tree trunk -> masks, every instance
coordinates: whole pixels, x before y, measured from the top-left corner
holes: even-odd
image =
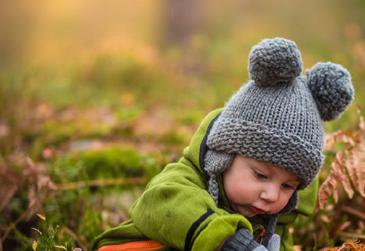
[[[197,0],[162,0],[162,28],[163,26],[162,43],[164,45],[178,45],[183,46],[187,44],[192,36],[199,31],[201,25],[202,19],[201,1]]]

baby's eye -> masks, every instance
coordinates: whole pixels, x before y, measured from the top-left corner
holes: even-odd
[[[268,179],[268,176],[262,173],[255,171],[253,172],[255,172],[255,176],[259,179]]]
[[[295,186],[288,184],[284,183],[283,185],[282,183],[282,187],[285,189],[291,190],[295,190],[297,188]]]

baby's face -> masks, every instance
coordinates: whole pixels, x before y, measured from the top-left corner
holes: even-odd
[[[239,213],[247,217],[252,217],[261,214],[274,214],[280,212],[286,205],[297,187],[300,183],[297,177],[292,173],[266,162],[258,161],[254,159],[236,155],[236,156],[232,164],[223,174],[224,189],[227,197],[233,209]]]

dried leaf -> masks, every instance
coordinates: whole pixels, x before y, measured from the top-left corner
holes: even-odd
[[[339,228],[341,231],[345,230],[347,228],[351,225],[351,222],[349,221],[345,221],[344,224],[343,222]]]
[[[25,160],[23,171],[23,175],[27,182],[29,187],[28,190],[28,197],[29,201],[27,211],[27,219],[28,219],[38,212],[39,212],[42,207],[42,200],[44,196],[47,196],[50,191],[56,190],[56,186],[54,184],[51,180],[50,177],[45,174],[45,169],[42,165],[34,163],[28,156]]]
[[[301,251],[302,249],[302,247],[298,245],[295,245],[294,247],[293,245],[294,251]]]
[[[349,198],[352,198],[354,194],[354,191],[352,187],[351,182],[346,172],[344,164],[345,163],[344,158],[342,153],[338,153],[337,155],[336,153],[336,159],[338,163],[338,168],[341,169],[341,172],[338,172],[339,176],[338,175],[339,180],[338,181],[342,183],[343,187]]]
[[[46,191],[49,190],[55,190],[57,189],[56,185],[52,182],[51,178],[45,174],[45,169],[42,165],[38,164],[35,164],[30,158],[26,158],[26,164],[24,168],[24,176],[27,177],[29,183],[32,184],[36,184],[37,192],[41,191],[42,190]]]
[[[365,244],[360,243],[352,240],[349,240],[345,242],[339,249],[339,250],[346,251],[353,251],[351,250],[358,251],[365,251]]]
[[[54,248],[66,250],[67,251],[66,247],[61,245],[54,245]]]
[[[39,216],[37,217],[44,221],[46,220],[46,217],[43,215],[38,213],[35,215]]]
[[[320,188],[319,197],[319,203],[321,209],[327,201],[328,197],[332,195],[336,203],[338,200],[338,192],[340,188],[339,184],[340,182],[349,198],[354,196],[355,191],[358,191],[361,196],[365,197],[365,168],[363,168],[365,165],[365,123],[364,119],[361,115],[360,117],[358,129],[346,131],[340,131],[326,136],[325,147],[328,151],[332,149],[333,150],[335,143],[340,142],[345,143],[345,148],[342,152],[338,152],[335,159],[331,165],[332,168],[330,174]]]
[[[325,135],[324,144],[324,149],[325,151],[329,151],[333,149],[334,147],[334,146],[338,140],[336,140],[338,137],[338,135],[343,133],[342,131],[338,131],[336,132],[331,134],[327,134]]]
[[[352,139],[350,131],[344,132],[346,131],[340,130],[330,134],[326,134],[325,136],[324,149],[325,151],[329,151],[333,150],[336,143],[341,142],[348,144],[352,146],[356,145],[356,142]]]
[[[319,193],[319,205],[321,209],[323,209],[329,197],[329,196],[333,195],[333,197],[336,203],[338,200],[338,188],[339,182],[343,182],[342,183],[347,190],[348,188],[349,184],[351,189],[351,185],[349,180],[342,167],[343,159],[343,154],[340,152],[336,154],[336,157],[331,166],[332,167],[331,171],[329,175],[323,183],[320,188]],[[345,191],[349,193],[352,191],[350,190],[349,191]]]
[[[323,222],[328,223],[330,222],[330,220],[328,216],[326,215],[321,215],[321,217],[320,217]]]
[[[355,145],[350,147],[347,149],[348,155],[345,165],[355,189],[359,192],[361,196],[365,197],[365,167],[364,169],[365,163],[365,129],[363,117],[360,117],[359,129],[354,136],[356,143]]]
[[[32,188],[28,190],[28,197],[29,201],[27,211],[27,220],[29,220],[31,216],[32,216],[41,209],[41,205],[42,205],[40,200],[38,197],[36,192],[34,188]]]
[[[13,197],[19,188],[21,182],[17,174],[9,168],[3,164],[0,163],[0,199],[1,197],[0,204],[0,212],[1,212]]]
[[[347,240],[341,247],[327,247],[320,250],[321,251],[365,251],[365,244],[355,241],[351,240]]]
[[[361,196],[365,197],[365,167],[364,169],[365,163],[365,138],[363,141],[358,144],[352,149],[351,153],[346,162],[346,166],[350,177],[354,185],[356,190],[361,194]]]

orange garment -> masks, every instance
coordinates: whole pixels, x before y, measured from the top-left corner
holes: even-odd
[[[166,246],[158,242],[151,240],[144,240],[142,241],[136,241],[113,245],[107,245],[99,248],[98,251],[156,251],[163,250]]]

